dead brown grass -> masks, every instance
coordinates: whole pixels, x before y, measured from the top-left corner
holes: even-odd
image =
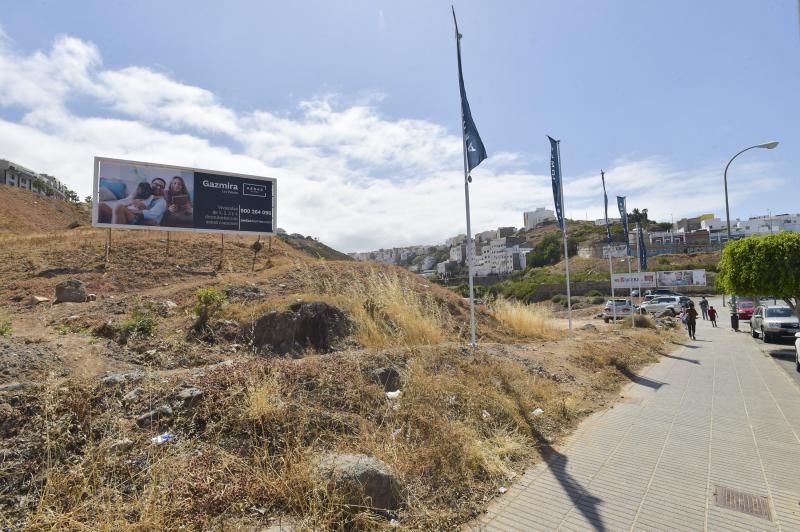
[[[499,298],[492,305],[493,314],[501,323],[509,328],[517,335],[524,338],[531,338],[553,340],[565,337],[565,331],[557,326],[551,311],[545,305],[529,305],[519,301]]]

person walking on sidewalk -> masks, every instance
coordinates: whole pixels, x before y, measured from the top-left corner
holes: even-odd
[[[717,313],[717,312],[712,305],[709,309],[708,312],[708,316],[711,321],[712,325],[712,327],[717,327],[716,321]]]
[[[687,320],[687,327],[690,338],[696,340],[696,319],[698,314],[694,307],[694,303],[690,303],[689,307],[686,312]]]
[[[709,307],[709,303],[705,297],[704,295],[699,303],[702,314],[703,320],[705,320],[709,319],[708,309]]]

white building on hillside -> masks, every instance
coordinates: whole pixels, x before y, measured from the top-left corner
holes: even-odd
[[[523,212],[524,220],[524,229],[532,229],[546,221],[555,220],[555,214],[553,210],[540,207],[533,211]]]

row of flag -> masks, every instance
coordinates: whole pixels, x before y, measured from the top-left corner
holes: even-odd
[[[465,89],[462,69],[460,41],[462,36],[458,29],[455,13],[453,7],[453,15],[455,26],[457,49],[458,70],[462,117],[462,128],[465,158],[465,177],[467,182],[471,182],[471,171],[487,158],[487,153],[472,116]],[[550,169],[556,216],[561,230],[566,234],[563,203],[563,192],[561,176],[560,141],[547,136],[550,143],[551,153]],[[618,209],[622,220],[627,256],[632,256],[629,235],[629,227],[625,196],[617,196]],[[638,246],[638,252],[641,269],[647,269],[647,256],[641,223],[637,220]],[[605,184],[604,173],[601,169],[601,175],[603,191],[606,232],[606,236],[609,246],[612,242],[611,230],[608,215],[608,201]]]

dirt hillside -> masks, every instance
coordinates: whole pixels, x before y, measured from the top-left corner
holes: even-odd
[[[171,233],[114,230],[108,262],[105,258],[106,231],[83,227],[46,233],[32,222],[37,234],[0,234],[0,429],[0,529],[260,529],[288,522],[303,530],[455,529],[480,513],[487,503],[573,428],[583,416],[606,405],[642,365],[657,360],[674,339],[670,330],[607,325],[587,315],[571,338],[549,307],[478,306],[478,349],[469,347],[468,304],[460,297],[402,269],[378,264],[321,259],[278,238],[263,240],[264,248],[254,254],[254,238]],[[332,458],[351,461],[354,456],[374,461],[388,491],[366,494],[319,465]],[[67,280],[81,282],[89,301],[53,303],[56,285]],[[50,299],[37,305],[31,295]]]
[[[91,218],[89,210],[83,205],[77,206],[65,201],[46,197],[26,190],[0,184],[0,236],[7,234],[21,234],[44,233],[66,229],[71,225],[77,223],[83,226],[91,224]]]

